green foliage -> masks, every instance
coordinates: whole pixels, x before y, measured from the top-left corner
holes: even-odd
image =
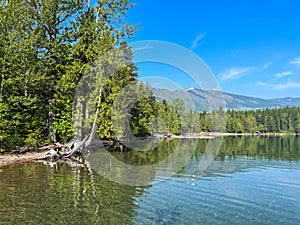
[[[0,5],[0,145],[6,148],[24,144],[32,146],[39,142],[48,142],[50,137],[53,141],[66,141],[75,136],[72,124],[72,118],[73,100],[78,83],[92,63],[106,56],[107,52],[113,49],[125,47],[126,51],[130,52],[124,41],[133,36],[135,26],[130,26],[124,23],[128,9],[133,6],[128,0],[123,1],[113,0],[97,1],[92,7],[86,3],[90,1],[56,0],[29,1],[13,0]],[[125,67],[111,78],[111,82],[107,82],[105,90],[109,92],[106,96],[107,105],[102,108],[107,114],[105,120],[109,114],[109,110],[106,111],[114,97],[109,94],[117,95],[119,89],[135,77],[133,64],[128,71]],[[108,121],[108,126],[104,127],[103,133],[111,135],[111,129]],[[131,58],[126,59],[129,63]],[[123,57],[128,57],[129,53]]]
[[[124,65],[115,72],[109,79],[104,82],[103,87],[101,98],[101,102],[99,106],[100,111],[99,111],[97,123],[97,131],[101,138],[115,138],[116,136],[112,120],[112,109],[116,99],[121,92],[122,89],[128,84],[135,79],[136,75],[134,67],[129,67],[129,70],[127,65]],[[116,117],[116,115],[113,116]]]
[[[34,138],[34,134],[29,134],[28,136],[24,141],[25,145],[29,147],[34,147],[38,144],[38,140]]]
[[[145,88],[145,85],[141,82],[137,88],[137,91],[136,95],[141,97],[142,95],[142,99],[137,102],[131,110],[130,115],[131,119],[130,123],[131,131],[135,137],[136,136],[143,137],[151,134],[151,122],[153,122],[154,117],[155,103],[155,99],[147,86]]]
[[[229,110],[223,113],[225,116],[226,128],[226,132],[233,133],[254,133],[257,131],[264,133],[267,132],[274,132],[279,133],[283,132],[290,133],[299,133],[300,115],[300,107],[287,107],[285,108],[280,108],[257,110],[242,111],[234,110]],[[210,115],[204,112],[200,114],[200,126],[202,131],[223,131],[219,128],[208,127],[209,122],[208,117]],[[212,111],[211,115],[215,115],[217,111]],[[214,116],[213,116],[215,122],[216,120]]]

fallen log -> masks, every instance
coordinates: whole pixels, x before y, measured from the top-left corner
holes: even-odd
[[[49,150],[53,149],[60,150],[66,147],[65,145],[58,143],[56,143],[54,144],[41,147],[38,148],[38,151],[42,151]]]
[[[52,159],[57,159],[61,158],[61,156],[59,152],[53,149],[50,150],[43,155],[43,156],[35,158],[35,160],[39,160]]]
[[[81,149],[85,147],[85,143],[87,140],[89,136],[88,134],[78,145],[74,144],[77,142],[74,140],[72,140],[71,143],[64,145],[59,144],[59,147],[58,145],[54,145],[42,147],[44,149],[42,150],[50,149],[50,150],[46,152],[43,156],[35,158],[35,160],[55,159],[68,158],[72,156],[77,153],[81,153]],[[61,154],[59,150],[64,149],[68,149],[72,147],[70,146],[75,146],[69,151]]]
[[[89,137],[89,135],[87,135],[81,142],[70,151],[64,154],[63,156],[64,158],[68,158],[77,153],[82,153],[80,152],[81,150],[79,149],[87,147],[85,144]]]

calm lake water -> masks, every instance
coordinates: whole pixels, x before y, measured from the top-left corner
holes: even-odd
[[[171,177],[164,177],[163,173],[153,172],[151,176],[142,173],[133,175],[139,177],[147,177],[148,185],[138,186],[133,186],[122,184],[112,181],[98,171],[96,166],[89,167],[75,162],[46,164],[42,162],[5,167],[0,169],[0,224],[300,224],[300,138],[294,137],[227,137],[222,140],[222,145],[216,157],[212,154],[204,154],[209,140],[199,139],[191,139],[173,140],[161,142],[158,147],[150,151],[133,151],[122,153],[117,152],[111,153],[113,157],[127,164],[140,166],[153,165],[160,162],[178,150],[186,153],[181,158],[188,157],[187,164]],[[111,166],[111,170],[118,176],[123,176],[119,168]],[[174,165],[171,158],[165,165]],[[208,158],[205,162],[201,164],[201,159]],[[166,170],[166,168],[157,167],[157,170]],[[97,150],[93,157],[97,158]],[[192,146],[196,146],[191,152]]]

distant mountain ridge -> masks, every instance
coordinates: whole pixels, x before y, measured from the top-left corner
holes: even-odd
[[[234,94],[212,90],[202,90],[192,87],[182,90],[178,90],[156,89],[152,89],[153,92],[157,99],[160,100],[166,99],[168,101],[177,98],[185,100],[189,108],[195,108],[199,111],[210,111],[221,106],[225,107],[226,109],[245,110],[257,109],[272,108],[280,108],[288,106],[300,106],[300,98],[293,98],[289,97],[283,98],[265,99],[247,96]]]
[[[282,103],[288,106],[300,106],[300,97],[298,98],[287,97],[283,98],[275,98],[271,100],[281,103]]]

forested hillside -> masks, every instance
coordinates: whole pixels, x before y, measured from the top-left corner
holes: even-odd
[[[32,0],[28,1],[18,0],[9,1],[5,0],[0,5],[0,141],[2,148],[7,148],[17,145],[23,145],[34,146],[39,143],[46,143],[59,141],[63,142],[73,137],[74,133],[71,120],[72,116],[73,100],[78,82],[93,62],[105,57],[107,53],[113,49],[118,49],[125,54],[119,54],[127,63],[110,77],[103,86],[104,92],[97,123],[102,126],[97,129],[106,136],[110,136],[111,125],[108,119],[110,111],[107,109],[122,87],[137,76],[135,66],[131,63],[130,50],[126,42],[134,33],[134,27],[126,23],[126,14],[129,8],[133,6],[129,0],[100,0],[92,5],[90,1],[80,0],[76,1],[70,0],[63,1],[59,0]]]

